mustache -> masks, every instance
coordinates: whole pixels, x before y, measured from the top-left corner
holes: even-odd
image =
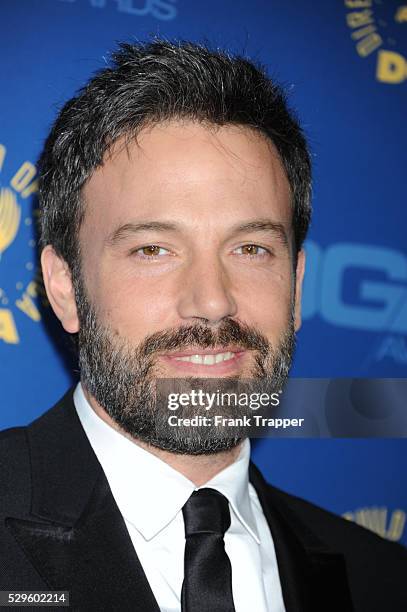
[[[270,344],[266,337],[252,327],[231,319],[225,319],[217,329],[201,324],[197,324],[185,326],[178,328],[157,332],[145,338],[139,347],[139,354],[143,357],[147,357],[158,351],[168,351],[183,350],[192,345],[203,349],[210,348],[216,348],[231,344],[249,350],[257,350],[262,356],[266,356],[270,350]]]

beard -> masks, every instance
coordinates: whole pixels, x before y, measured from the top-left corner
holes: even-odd
[[[281,337],[279,344],[274,348],[264,335],[252,327],[228,318],[215,329],[200,323],[162,331],[147,336],[136,346],[117,334],[107,325],[102,324],[95,309],[87,297],[82,280],[76,278],[75,290],[80,326],[78,336],[78,354],[82,384],[123,432],[130,435],[134,439],[163,450],[179,454],[199,455],[214,454],[234,448],[248,435],[246,427],[221,425],[171,426],[167,420],[171,414],[158,388],[163,377],[157,359],[157,354],[169,351],[181,351],[192,347],[220,349],[230,344],[254,352],[253,363],[247,375],[246,391],[257,383],[262,385],[270,393],[281,391],[287,380],[295,347],[293,304],[286,330]],[[181,391],[205,387],[212,391],[220,387],[229,392],[237,377],[224,377],[216,380],[188,377],[181,379],[165,380],[162,389],[173,391],[180,383],[184,385]],[[251,416],[253,411],[247,406],[227,406],[220,407],[222,416],[228,418]],[[177,418],[186,419],[197,416],[197,408],[190,405],[178,407]]]

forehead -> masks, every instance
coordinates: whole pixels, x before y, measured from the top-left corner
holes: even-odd
[[[143,129],[136,138],[126,145],[123,140],[116,142],[105,158],[103,163],[88,180],[83,190],[85,205],[85,225],[91,225],[93,230],[108,231],[116,224],[139,220],[179,219],[198,228],[213,221],[219,226],[244,218],[272,216],[276,221],[290,223],[291,217],[291,196],[289,184],[277,151],[269,139],[246,127],[236,126],[209,127],[200,123],[171,121]]]

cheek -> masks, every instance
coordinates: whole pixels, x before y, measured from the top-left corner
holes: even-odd
[[[107,287],[102,293],[99,288],[99,303],[103,309],[102,316],[107,323],[122,336],[137,341],[152,333],[175,326],[174,318],[176,293],[172,284],[162,278],[137,278],[129,275],[120,277],[116,276],[111,282],[101,282],[100,287]]]
[[[240,318],[244,321],[260,330],[271,339],[277,339],[286,329],[290,319],[293,290],[291,271],[287,270],[262,275],[260,279],[257,274],[251,274],[244,283],[240,283],[238,291],[238,298]]]

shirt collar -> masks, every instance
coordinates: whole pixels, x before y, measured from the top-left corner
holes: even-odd
[[[216,489],[227,498],[235,515],[259,545],[260,542],[255,520],[251,507],[249,492],[248,465],[250,458],[250,443],[248,439],[243,442],[239,456],[234,463],[224,469],[202,487],[196,487],[194,483],[163,461],[114,429],[99,417],[89,404],[79,382],[74,393],[74,402],[81,423],[107,478],[113,495],[122,514],[143,536],[146,540],[150,540],[169,524],[182,508],[194,490],[209,487]]]

